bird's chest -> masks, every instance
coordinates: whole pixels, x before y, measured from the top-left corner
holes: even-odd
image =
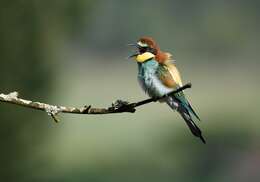
[[[164,86],[158,77],[157,72],[158,67],[158,63],[156,62],[152,62],[151,60],[151,62],[139,64],[138,67],[138,79],[141,86],[146,93],[151,97],[157,97],[162,96],[172,91],[172,89],[170,89]]]

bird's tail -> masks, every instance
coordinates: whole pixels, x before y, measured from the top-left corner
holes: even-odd
[[[193,112],[188,110],[191,110],[187,107],[190,107],[190,105],[187,105],[186,107],[185,103],[182,102],[176,98],[172,97],[170,97],[167,99],[167,103],[172,109],[176,109],[180,114],[185,121],[190,130],[194,136],[199,137],[203,143],[206,143],[205,139],[203,138],[202,133],[200,129],[195,123],[192,118],[190,112]]]
[[[178,109],[178,111],[181,115],[185,121],[193,135],[200,138],[204,144],[205,143],[206,143],[205,139],[203,138],[202,133],[200,129],[194,122],[192,118],[187,110]]]

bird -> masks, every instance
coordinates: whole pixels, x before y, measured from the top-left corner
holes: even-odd
[[[193,135],[201,140],[205,145],[206,142],[199,127],[195,124],[194,118],[200,121],[199,117],[194,110],[185,95],[183,91],[177,93],[173,95],[166,95],[168,94],[176,89],[180,88],[183,85],[180,74],[176,66],[175,60],[172,59],[172,54],[162,51],[159,46],[152,37],[144,36],[137,40],[137,42],[129,45],[135,47],[136,49],[135,53],[128,57],[133,58],[137,62],[138,68],[138,80],[141,87],[151,98],[157,98],[165,95],[168,96],[159,102],[164,103],[169,105],[172,110],[176,110],[181,116],[184,120]]]

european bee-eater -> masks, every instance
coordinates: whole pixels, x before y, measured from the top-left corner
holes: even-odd
[[[182,83],[180,75],[175,63],[172,59],[172,55],[169,53],[161,51],[157,43],[150,37],[142,37],[134,44],[129,44],[137,47],[137,52],[129,57],[134,57],[137,62],[138,66],[138,79],[140,84],[142,88],[150,97],[155,98],[165,95],[174,90],[182,86]],[[203,143],[206,143],[201,131],[198,127],[193,120],[193,117],[196,117],[199,121],[200,119],[191,106],[189,102],[186,98],[183,91],[174,95],[170,95],[160,102],[164,102],[168,104],[173,110],[177,110],[185,121],[192,133],[192,134],[201,139]]]

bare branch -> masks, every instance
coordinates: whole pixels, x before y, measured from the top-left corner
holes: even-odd
[[[115,113],[119,113],[128,112],[133,113],[137,110],[135,108],[143,105],[163,99],[169,96],[177,93],[180,92],[185,89],[190,88],[191,88],[191,84],[189,83],[173,91],[168,94],[161,97],[156,98],[152,98],[144,100],[134,103],[130,103],[126,101],[118,100],[114,103],[113,103],[111,107],[105,108],[94,108],[90,106],[92,105],[87,105],[81,108],[71,107],[59,106],[38,102],[36,102],[19,98],[18,92],[12,92],[8,94],[0,94],[0,102],[4,102],[13,104],[25,107],[44,111],[53,118],[56,123],[60,120],[56,117],[60,113],[84,114],[104,114]]]

